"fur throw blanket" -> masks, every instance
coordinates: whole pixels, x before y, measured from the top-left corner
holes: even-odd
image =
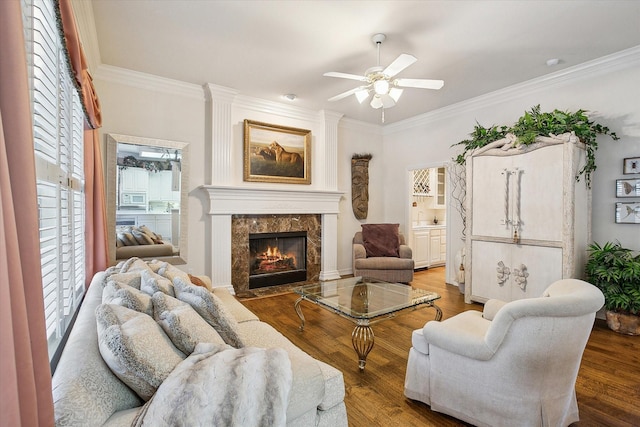
[[[251,347],[236,349],[227,345],[199,343],[191,355],[179,364],[163,382],[154,395],[144,406],[133,422],[132,427],[151,426],[155,427],[166,426],[266,426],[285,426],[289,393],[292,382],[291,364],[287,354],[282,348],[266,349]]]

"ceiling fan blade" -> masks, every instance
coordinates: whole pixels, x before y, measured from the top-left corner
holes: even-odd
[[[356,80],[361,81],[367,81],[366,77],[364,76],[345,73],[337,72],[328,72],[323,74],[323,76],[333,77],[340,78]]]
[[[401,54],[388,66],[384,69],[383,74],[388,75],[386,76],[392,77],[399,73],[409,66],[416,62],[417,58],[409,54]]]
[[[436,90],[441,88],[445,85],[443,80],[416,79],[410,79],[400,78],[395,80],[395,85],[401,87],[423,88],[426,89],[434,89]]]
[[[356,87],[356,88],[346,91],[328,99],[331,102],[339,100],[347,97],[358,92],[363,88],[361,87]]]

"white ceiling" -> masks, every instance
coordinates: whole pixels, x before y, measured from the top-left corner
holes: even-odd
[[[388,36],[381,48],[381,65],[386,66],[401,53],[410,53],[419,59],[397,77],[443,79],[446,85],[440,90],[406,89],[396,106],[385,111],[386,123],[392,123],[636,46],[640,45],[640,1],[524,0],[520,1],[304,1],[136,0],[92,0],[101,63],[200,85],[210,83],[235,89],[241,94],[282,103],[281,94],[296,93],[295,105],[312,109],[337,111],[352,119],[380,124],[380,110],[374,110],[366,102],[359,105],[354,95],[330,104],[326,99],[359,85],[357,81],[323,77],[328,70],[361,75],[377,62],[377,50],[370,36],[382,32]],[[549,67],[545,62],[553,57],[561,59],[559,66]]]

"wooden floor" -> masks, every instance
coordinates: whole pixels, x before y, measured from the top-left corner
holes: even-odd
[[[306,322],[304,333],[298,330],[300,322],[293,307],[297,297],[293,292],[264,298],[242,300],[243,304],[257,314],[260,319],[272,325],[308,354],[341,370],[344,375],[346,391],[345,400],[350,427],[389,426],[463,426],[468,425],[451,417],[431,411],[430,406],[404,398],[403,387],[408,351],[411,346],[411,333],[433,318],[436,312],[430,308],[410,311],[374,325],[375,345],[368,357],[365,372],[360,372],[357,367],[357,359],[351,343],[351,335],[354,325],[350,321],[308,302],[301,303]],[[603,321],[597,320],[585,351],[576,386],[577,397],[581,421],[572,426],[640,426],[640,337],[623,336],[610,331]],[[465,310],[483,310],[480,304],[466,304],[457,287],[444,284],[444,268],[435,268],[416,273],[412,286],[439,292],[442,297],[438,302],[445,319]]]

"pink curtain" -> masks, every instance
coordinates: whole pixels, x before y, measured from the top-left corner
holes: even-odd
[[[51,391],[51,376],[48,357],[40,261],[38,211],[36,192],[34,153],[27,68],[20,1],[0,1],[0,95],[0,377],[0,417],[4,426],[53,426],[53,405]]]
[[[108,265],[108,246],[106,216],[106,204],[104,176],[98,130],[101,125],[101,113],[99,101],[90,76],[77,30],[70,0],[58,0],[59,10],[62,23],[66,47],[75,79],[81,91],[81,96],[90,126],[84,131],[84,156],[86,223],[86,283],[89,284],[92,276],[98,271],[104,270]]]

